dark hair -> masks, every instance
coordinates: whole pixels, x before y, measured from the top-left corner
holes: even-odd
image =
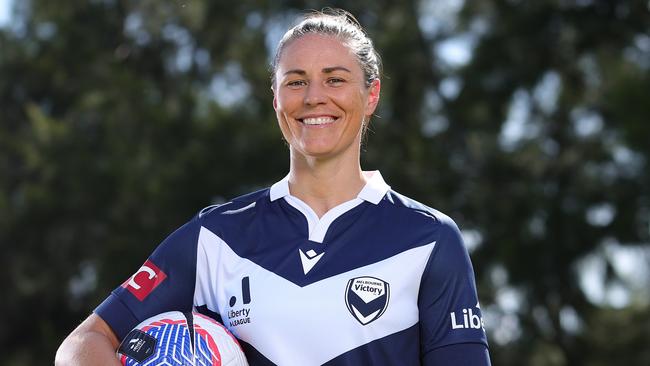
[[[306,14],[300,23],[287,31],[279,43],[273,60],[271,66],[271,73],[272,85],[275,85],[275,75],[281,55],[285,47],[293,41],[307,34],[318,34],[331,36],[335,37],[348,46],[356,56],[364,74],[366,87],[370,86],[374,80],[379,78],[381,63],[379,55],[375,49],[371,40],[354,16],[345,10],[327,8],[320,11],[316,11]]]

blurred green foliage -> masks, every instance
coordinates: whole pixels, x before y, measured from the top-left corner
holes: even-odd
[[[0,270],[6,286],[0,306],[0,343],[7,365],[49,364],[60,341],[116,286],[130,275],[163,238],[204,206],[274,183],[288,172],[288,153],[275,122],[267,63],[280,36],[302,10],[334,6],[346,7],[364,24],[383,57],[382,102],[364,147],[364,168],[380,170],[395,189],[450,214],[463,228],[475,267],[495,365],[649,365],[648,250],[650,239],[650,102],[650,4],[644,1],[554,0],[534,2],[495,0],[476,2],[423,0],[334,2],[304,1],[138,1],[94,0],[63,2],[13,1],[13,21],[0,30]],[[612,249],[634,251],[634,261],[620,262]],[[589,290],[589,278],[601,294]],[[625,273],[642,274],[631,281]]]

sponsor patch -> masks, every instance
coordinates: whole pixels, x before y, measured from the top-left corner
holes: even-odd
[[[485,332],[484,323],[481,314],[480,306],[478,301],[474,308],[469,307],[461,309],[458,313],[455,311],[450,313],[450,318],[451,326],[452,330],[461,329],[481,329]]]
[[[138,300],[142,301],[161,283],[167,278],[166,274],[153,263],[149,260],[147,260],[134,275],[122,284],[122,287],[126,289],[134,295]]]
[[[242,301],[242,306],[234,308],[238,303],[237,297],[233,295],[229,301],[230,308],[227,312],[227,317],[229,324],[232,328],[242,325],[251,323],[251,307],[246,305],[251,304],[250,277],[246,276],[241,279]]]
[[[350,279],[347,284],[345,294],[345,299],[346,305],[353,317],[363,325],[366,325],[379,318],[384,313],[388,306],[390,295],[390,288],[389,283],[380,279],[373,277],[365,276]]]

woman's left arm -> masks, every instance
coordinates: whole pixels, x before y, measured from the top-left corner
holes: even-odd
[[[437,227],[436,243],[429,259],[421,281],[418,302],[420,325],[421,360],[423,365],[457,365],[490,366],[487,339],[476,289],[473,267],[458,228],[452,220],[446,217],[441,217]]]

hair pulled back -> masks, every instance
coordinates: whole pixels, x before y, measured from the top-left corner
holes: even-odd
[[[327,8],[320,11],[316,11],[306,14],[301,22],[286,32],[279,43],[273,60],[271,65],[272,79],[272,85],[275,86],[275,76],[282,53],[286,46],[296,39],[308,34],[317,34],[335,37],[351,49],[356,56],[364,74],[365,84],[369,88],[373,81],[379,78],[381,63],[379,55],[375,49],[372,41],[354,16],[345,10]]]

